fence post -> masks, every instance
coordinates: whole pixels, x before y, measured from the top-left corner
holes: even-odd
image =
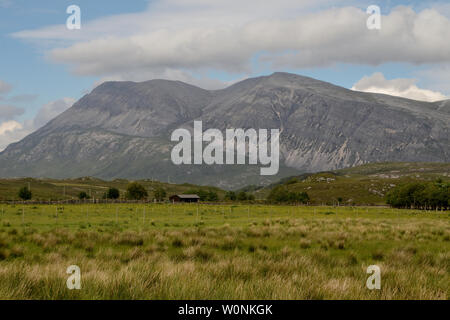
[[[145,212],[145,207],[144,205],[143,214],[143,224],[145,224],[145,216],[146,210]]]

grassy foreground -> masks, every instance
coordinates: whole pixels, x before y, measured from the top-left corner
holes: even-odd
[[[0,299],[448,299],[450,294],[450,214],[446,212],[426,212],[380,208],[199,205],[140,205],[119,204],[113,205],[29,206],[0,206]],[[381,268],[381,290],[366,289],[367,267],[374,264]],[[66,268],[75,264],[81,268],[81,290],[68,290]]]

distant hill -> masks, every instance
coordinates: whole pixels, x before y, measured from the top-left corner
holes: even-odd
[[[18,195],[18,190],[22,187],[30,187],[33,194],[33,200],[64,200],[77,199],[80,192],[85,192],[93,198],[97,199],[101,199],[103,195],[110,187],[114,187],[120,190],[123,196],[130,181],[122,179],[110,181],[105,181],[100,179],[88,177],[83,178],[59,180],[53,179],[36,179],[32,178],[10,179],[0,179],[0,201],[11,200],[19,200]],[[194,190],[215,191],[221,199],[225,196],[225,191],[215,187],[203,186],[198,186],[190,184],[171,184],[147,180],[136,181],[143,185],[148,192],[150,197],[153,197],[152,192],[155,188],[160,187],[164,188],[167,193],[167,197],[174,194],[180,194]]]
[[[266,187],[247,186],[241,190],[255,194],[256,200],[264,200],[272,188],[279,185],[284,185],[291,191],[306,191],[310,196],[313,204],[336,204],[340,197],[343,204],[354,204],[361,205],[368,204],[380,205],[385,204],[384,195],[388,190],[397,185],[408,182],[417,181],[433,181],[439,178],[450,182],[450,163],[374,163],[340,170],[315,173],[308,173],[284,178],[278,182]],[[89,194],[94,198],[99,199],[109,187],[118,188],[123,195],[130,180],[118,179],[111,181],[105,181],[97,178],[85,177],[83,178],[58,180],[54,179],[36,179],[32,178],[10,179],[0,179],[0,201],[9,200],[19,200],[17,194],[19,189],[30,184],[34,200],[48,200],[77,199],[78,194],[83,191]],[[226,191],[219,188],[208,186],[199,186],[192,184],[171,184],[148,180],[139,181],[148,191],[150,196],[155,188],[162,187],[167,191],[167,195],[185,193],[194,190],[215,191],[221,200],[224,198]]]
[[[321,81],[288,73],[275,73],[269,76],[247,79],[222,90],[208,91],[179,81],[153,80],[145,82],[105,82],[77,102],[68,110],[40,129],[0,153],[0,177],[22,177],[73,178],[81,176],[91,176],[103,179],[153,179],[180,183],[185,182],[206,185],[214,185],[227,189],[234,189],[250,184],[268,184],[300,172],[315,172],[349,167],[376,162],[399,161],[450,162],[450,111],[448,101],[429,103],[378,94],[356,92]],[[195,120],[202,120],[205,128],[217,128],[223,132],[228,128],[279,128],[281,132],[281,168],[278,176],[259,176],[259,166],[240,165],[230,166],[175,166],[169,158],[173,143],[169,141],[172,130],[182,127],[191,129]]]
[[[338,200],[342,199],[342,204],[372,204],[376,205],[385,204],[385,193],[397,185],[414,181],[433,181],[440,178],[446,181],[450,181],[450,163],[374,163],[340,170],[308,174],[284,178],[279,182],[258,190],[254,192],[257,199],[265,198],[269,193],[272,188],[278,185],[284,185],[291,191],[307,191],[314,204],[337,204]]]

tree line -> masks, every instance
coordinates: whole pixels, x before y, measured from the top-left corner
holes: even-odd
[[[271,190],[267,198],[268,202],[279,203],[302,204],[306,204],[310,202],[310,198],[307,192],[300,192],[290,191],[286,186],[282,185],[278,185]]]
[[[111,187],[102,195],[102,199],[113,200],[120,199],[122,195],[125,200],[143,200],[148,199],[149,193],[144,186],[136,182],[128,184],[125,193],[121,194],[119,188]],[[183,194],[196,194],[200,197],[200,201],[219,201],[219,195],[214,190],[192,189]],[[164,201],[167,197],[167,191],[162,187],[157,187],[152,191],[153,197],[156,201]],[[21,200],[26,201],[31,200],[33,195],[31,191],[28,187],[21,187],[18,192],[18,196]],[[78,194],[78,200],[88,200],[92,197],[86,192],[81,190]]]
[[[443,182],[441,178],[436,181],[434,182],[415,182],[397,186],[390,190],[386,195],[386,203],[396,208],[401,208],[429,210],[449,210],[450,182]]]
[[[138,183],[134,182],[128,185],[125,193],[124,198],[128,200],[142,200],[147,199],[149,195],[145,187]],[[111,187],[102,195],[102,199],[118,200],[121,196],[120,190],[117,188]],[[27,187],[21,187],[18,192],[18,196],[21,200],[26,201],[32,199],[32,191]],[[158,187],[153,190],[153,194],[154,198],[158,201],[162,201],[166,198],[167,194],[164,188]],[[92,197],[85,191],[81,191],[78,195],[78,200],[88,200]]]
[[[391,189],[386,195],[386,203],[393,207],[398,208],[433,210],[448,210],[450,206],[449,195],[450,197],[450,182],[444,182],[441,178],[433,182],[413,182],[397,186]],[[278,185],[271,189],[267,197],[267,202],[274,203],[305,204],[310,203],[310,198],[307,192],[299,192],[291,191],[284,185]],[[128,184],[124,197],[126,200],[142,200],[147,199],[149,195],[145,187],[136,182]],[[220,201],[217,192],[213,190],[205,190],[200,188],[187,190],[184,194],[194,194],[198,195],[201,201],[206,201],[211,202]],[[227,191],[223,200],[232,201],[254,201],[256,197],[252,194],[243,190],[239,191]],[[111,186],[103,195],[103,199],[108,199],[115,200],[121,198],[120,190]],[[164,201],[167,196],[167,192],[163,187],[158,187],[153,190],[153,196],[156,201]],[[21,187],[18,193],[19,198],[25,201],[32,199],[32,192],[26,187]],[[82,190],[77,197],[81,200],[87,200],[91,197]],[[343,202],[339,197],[338,202]]]
[[[305,192],[290,192],[286,189],[280,186],[273,188],[268,197],[268,201],[275,203],[307,203],[309,200],[309,195]],[[143,185],[135,182],[129,184],[123,197],[128,200],[143,200],[148,198],[149,196],[148,192]],[[212,189],[208,190],[200,189],[189,189],[183,194],[194,194],[198,195],[201,201],[213,202],[220,201],[218,193]],[[224,197],[224,200],[229,201],[254,201],[256,197],[252,194],[243,190],[239,191],[227,191]],[[103,199],[118,200],[121,196],[120,190],[111,186],[102,196]],[[156,201],[163,201],[167,198],[167,193],[165,189],[161,187],[158,187],[153,190],[153,196]],[[19,190],[19,198],[25,201],[32,199],[32,192],[26,187],[24,187]],[[81,191],[78,195],[79,200],[89,200],[91,197],[85,191]]]

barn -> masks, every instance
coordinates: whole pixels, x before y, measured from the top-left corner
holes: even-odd
[[[192,203],[199,202],[200,198],[198,195],[194,194],[182,194],[178,195],[173,195],[169,197],[170,201],[175,203],[176,202],[183,202]]]

